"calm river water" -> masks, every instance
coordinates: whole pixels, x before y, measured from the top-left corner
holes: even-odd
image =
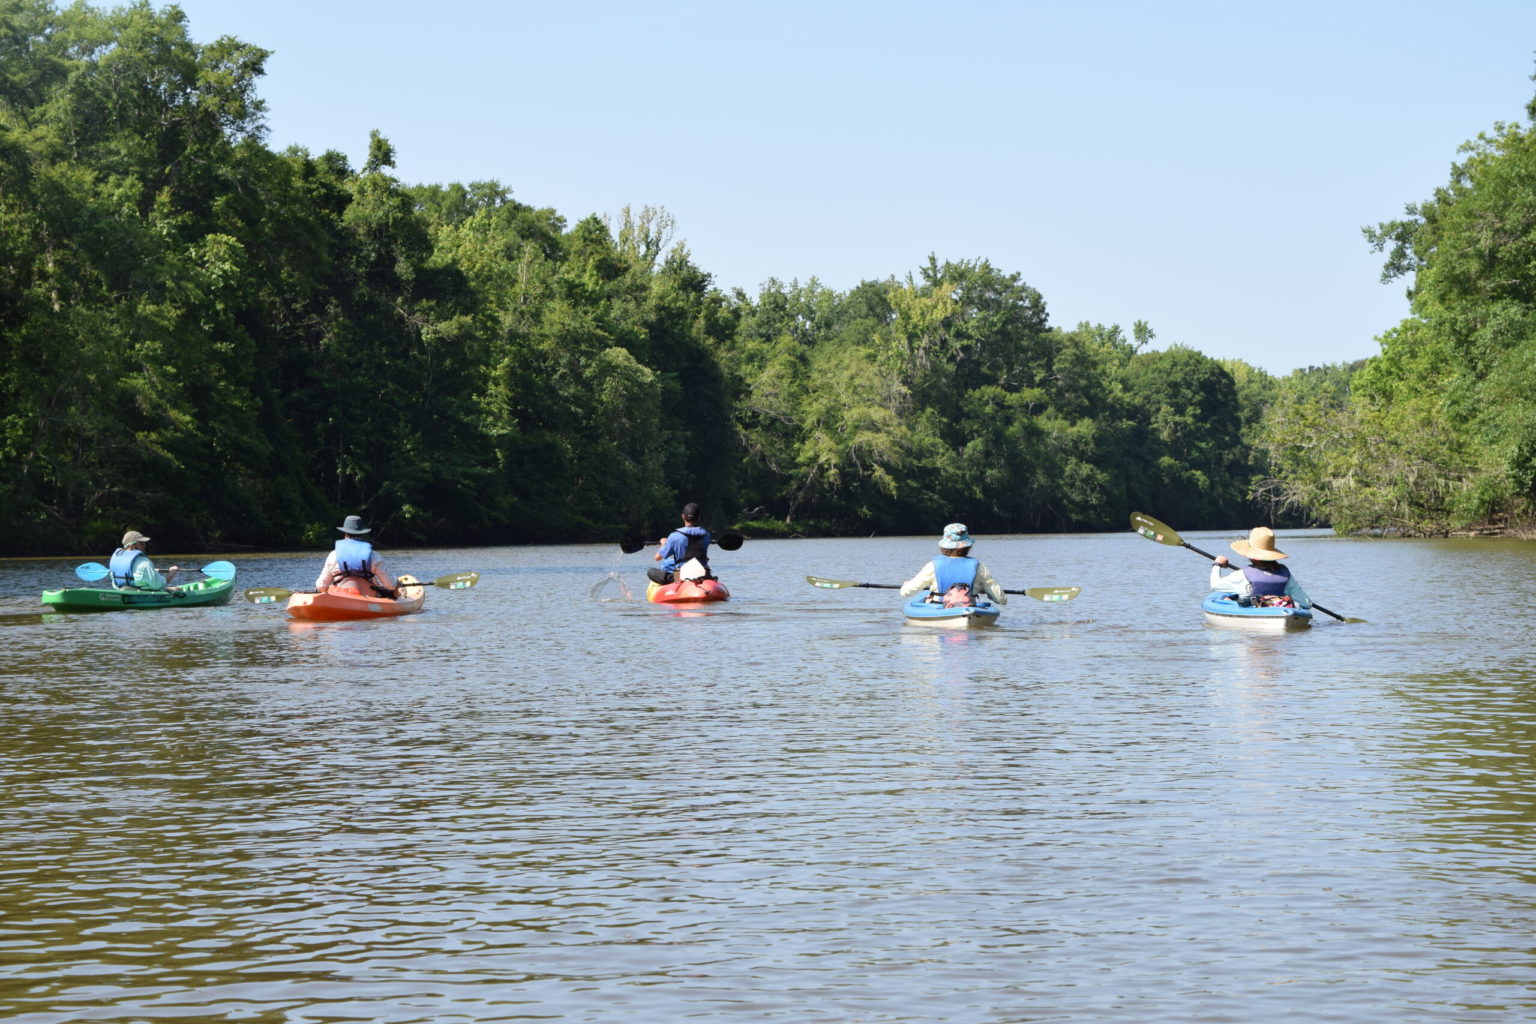
[[[616,545],[388,552],[389,567],[426,578],[472,568],[483,576],[473,591],[430,590],[423,615],[363,624],[296,624],[274,605],[77,616],[40,615],[37,593],[71,581],[80,558],[0,562],[0,1017],[13,1024],[77,1021],[414,1022],[1207,1022],[1509,1022],[1536,1017],[1536,659],[1524,606],[1498,600],[1536,589],[1536,545],[1499,541],[1387,541],[1282,533],[1300,581],[1326,606],[1366,624],[1320,620],[1306,633],[1256,635],[1203,623],[1206,561],[1126,533],[978,538],[976,552],[1007,587],[1080,584],[1078,600],[1052,605],[1016,596],[995,631],[954,634],[904,625],[894,591],[812,589],[805,574],[896,584],[922,566],[935,538],[753,541],[714,560],[735,598],[702,614],[678,614],[642,601],[648,553],[621,556]],[[308,586],[322,558],[309,554],[237,558],[240,586]],[[1185,535],[1204,550],[1223,551],[1236,532]]]

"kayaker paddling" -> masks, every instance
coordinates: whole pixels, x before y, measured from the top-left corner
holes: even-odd
[[[180,570],[178,566],[170,566],[162,576],[145,553],[151,538],[135,530],[128,530],[123,536],[120,547],[113,553],[108,566],[113,587],[117,589],[134,589],[146,591],[159,591],[171,589],[170,582]]]
[[[696,502],[688,502],[681,510],[682,526],[674,530],[662,540],[653,560],[661,563],[660,567],[647,569],[647,576],[651,582],[664,585],[678,581],[678,571],[689,563],[696,560],[704,571],[702,575],[688,578],[712,579],[709,569],[708,549],[713,539],[709,531],[698,524],[702,509]]]
[[[1232,564],[1225,555],[1215,556],[1210,572],[1210,586],[1212,590],[1236,594],[1240,603],[1265,607],[1285,606],[1309,609],[1313,605],[1305,591],[1295,580],[1289,568],[1279,561],[1288,557],[1275,546],[1275,534],[1269,527],[1260,526],[1252,529],[1248,538],[1235,541],[1230,545],[1234,551],[1250,560],[1250,565],[1229,573],[1222,571]]]
[[[384,569],[382,560],[370,543],[362,538],[371,531],[358,515],[348,515],[339,529],[343,536],[328,555],[320,574],[315,581],[315,589],[322,592],[330,588],[348,590],[364,596],[395,597],[397,586],[395,579]]]
[[[939,543],[939,557],[932,560],[914,577],[902,584],[900,594],[907,598],[926,589],[929,593],[928,600],[950,606],[975,605],[981,593],[1000,606],[1007,603],[1006,593],[981,562],[969,556],[973,541],[964,523],[952,523],[945,527]]]

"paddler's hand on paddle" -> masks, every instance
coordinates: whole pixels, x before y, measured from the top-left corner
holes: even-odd
[[[1225,555],[1217,555],[1213,561],[1216,566],[1224,568],[1231,564]]]

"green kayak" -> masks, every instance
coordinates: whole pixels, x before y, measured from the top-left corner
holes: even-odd
[[[209,578],[163,591],[144,591],[133,589],[112,589],[96,587],[67,588],[43,591],[41,603],[50,610],[58,612],[92,612],[223,605],[229,602],[234,591],[234,579]]]

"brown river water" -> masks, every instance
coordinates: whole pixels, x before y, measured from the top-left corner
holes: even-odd
[[[1501,1023],[1536,1018],[1536,652],[1520,595],[1536,585],[1536,546],[1524,542],[1363,540],[1282,531],[1298,579],[1331,610],[1368,621],[1267,635],[1204,623],[1205,560],[1126,533],[978,538],[976,551],[1006,587],[1081,585],[1078,599],[1053,605],[1014,596],[996,629],[959,634],[905,625],[893,590],[814,590],[805,574],[897,584],[930,557],[935,538],[752,541],[713,560],[734,599],[690,615],[643,602],[645,554],[596,545],[385,552],[391,569],[427,578],[471,568],[483,576],[471,591],[430,590],[423,614],[378,622],[302,625],[271,604],[71,616],[40,613],[40,590],[71,583],[78,558],[0,562],[0,1013],[9,1024],[87,1021],[408,1022],[1176,1022]],[[238,586],[308,586],[320,554],[238,557]],[[1185,535],[1203,550],[1223,552],[1236,531]]]

